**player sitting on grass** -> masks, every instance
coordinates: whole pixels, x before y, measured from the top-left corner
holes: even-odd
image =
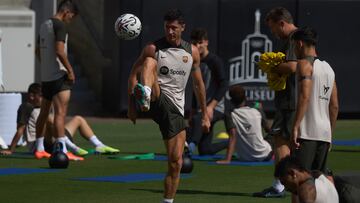
[[[35,143],[36,135],[35,128],[37,119],[40,112],[40,108],[42,99],[41,92],[41,85],[37,83],[34,83],[29,86],[28,90],[28,94],[27,101],[20,106],[18,110],[17,121],[17,130],[12,140],[11,145],[9,150],[2,150],[0,154],[7,155],[11,155],[15,150],[17,144],[22,135],[24,135],[26,139],[28,147],[31,152],[34,152]],[[72,138],[73,138],[77,129],[79,129],[81,136],[90,141],[95,147],[95,151],[99,153],[118,153],[119,150],[105,145],[97,138],[91,128],[83,117],[79,116],[75,116],[65,124],[66,138],[66,144],[69,149],[77,155],[83,156],[89,153],[87,151],[77,146],[72,142]],[[46,125],[46,135],[44,141],[45,150],[50,153],[52,152],[52,148],[55,141],[54,135],[55,131],[53,122],[54,118],[52,114],[49,115]],[[83,160],[83,158],[74,156],[69,151],[67,154],[70,160]]]
[[[326,203],[339,203],[339,196],[332,179],[328,178],[322,173],[319,171],[309,171],[304,168],[298,160],[294,157],[287,156],[278,163],[275,168],[275,177],[279,177],[280,181],[284,185],[286,190],[290,191],[292,193],[297,195],[298,201],[296,202]]]
[[[271,145],[263,138],[262,129],[262,116],[259,110],[250,107],[246,105],[246,101],[245,90],[239,85],[235,85],[229,88],[229,92],[231,99],[231,101],[235,107],[234,110],[225,116],[226,121],[225,122],[226,126],[229,136],[229,145],[227,150],[226,159],[217,161],[217,163],[222,164],[227,164],[231,162],[232,155],[235,150],[237,153],[237,158],[241,161],[267,161],[271,159],[273,154]]]

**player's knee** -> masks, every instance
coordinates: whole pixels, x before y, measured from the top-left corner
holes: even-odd
[[[144,61],[144,66],[148,67],[152,67],[153,68],[157,67],[157,62],[154,58],[150,57],[146,57]]]
[[[181,170],[182,163],[183,161],[181,156],[175,156],[177,157],[172,157],[170,161],[170,168],[172,171],[177,172]]]
[[[77,115],[73,117],[74,120],[78,122],[83,122],[84,120],[85,119],[81,116]]]

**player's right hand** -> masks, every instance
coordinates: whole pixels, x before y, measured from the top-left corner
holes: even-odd
[[[137,116],[136,109],[135,111],[130,108],[129,108],[127,113],[127,117],[134,123],[132,124],[136,124],[136,120]]]
[[[202,122],[202,129],[204,133],[208,133],[210,130],[210,126],[211,126],[209,118],[206,112],[204,115],[203,113]]]
[[[67,80],[72,84],[76,83],[75,82],[75,74],[72,72],[68,72],[67,75]]]
[[[293,129],[290,142],[291,142],[291,146],[295,149],[298,149],[300,147],[300,143],[298,141],[298,136],[300,128],[299,126],[294,126]]]
[[[0,153],[2,155],[11,155],[12,153],[12,151],[10,150],[1,150]]]
[[[133,96],[130,96],[131,99],[130,100],[129,105],[128,103],[129,107],[127,113],[127,117],[134,123],[132,124],[136,124],[137,112],[136,110],[135,101]]]

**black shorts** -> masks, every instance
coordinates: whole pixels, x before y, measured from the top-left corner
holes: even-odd
[[[273,135],[279,135],[286,139],[286,140],[290,140],[291,135],[292,131],[293,124],[295,116],[295,111],[291,110],[277,110],[275,114],[274,120],[272,125],[270,134]]]
[[[338,176],[337,174],[334,178],[335,186],[339,196],[339,202],[344,203],[359,203],[360,201],[360,176],[358,175],[348,175]]]
[[[326,173],[326,162],[330,143],[322,141],[307,140],[303,139],[297,139],[300,144],[300,148],[295,150],[294,153],[295,157],[299,160],[300,164],[308,170],[318,170],[324,173]]]
[[[51,140],[44,140],[44,145],[45,151],[51,154],[52,152],[53,154],[54,149],[55,141],[54,143],[52,138]],[[65,136],[66,136],[71,140],[69,141],[73,142],[73,139],[71,134],[66,128],[65,131]]]
[[[158,124],[164,140],[170,139],[171,138],[175,136],[187,127],[183,116],[178,109],[168,97],[161,93],[160,94],[159,99],[153,102],[151,102],[150,109],[150,113],[152,117],[153,120]]]
[[[64,75],[64,76],[54,81],[42,82],[42,96],[46,99],[50,101],[52,100],[53,96],[54,96],[60,92],[66,90],[71,90],[72,86],[72,85],[67,79],[67,75]]]

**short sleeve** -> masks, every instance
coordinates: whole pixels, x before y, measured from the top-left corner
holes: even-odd
[[[235,125],[231,116],[231,114],[232,113],[228,112],[226,113],[225,114],[224,121],[227,132],[228,131],[233,128],[235,128]]]
[[[295,54],[295,42],[293,40],[289,40],[288,48],[287,49],[285,54],[286,56],[286,61],[296,61],[297,59],[297,58]]]
[[[66,38],[67,31],[66,30],[65,24],[61,21],[57,19],[53,19],[53,26],[55,38],[55,41],[61,41],[65,42]]]
[[[30,104],[23,104],[18,108],[17,115],[17,124],[24,125],[26,125],[27,124],[30,117],[31,113],[33,109],[31,105],[30,107]]]

